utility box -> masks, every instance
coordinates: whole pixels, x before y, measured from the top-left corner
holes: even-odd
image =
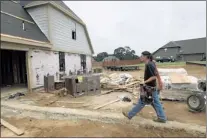
[[[44,86],[45,92],[55,91],[54,90],[54,76],[44,76]]]

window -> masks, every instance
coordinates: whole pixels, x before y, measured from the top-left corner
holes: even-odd
[[[63,52],[59,52],[59,70],[61,71],[65,71],[65,53]]]
[[[76,23],[74,23],[74,28],[72,30],[72,39],[75,40],[76,40]]]
[[[25,32],[25,24],[23,20],[22,23],[22,28]]]
[[[72,39],[76,40],[76,31],[72,31]]]

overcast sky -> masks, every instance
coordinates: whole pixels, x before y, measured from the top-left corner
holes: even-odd
[[[66,4],[86,23],[91,40],[96,54],[100,52],[107,52],[112,54],[114,50],[119,47],[129,46],[136,51],[136,54],[140,55],[141,52],[145,50],[152,52],[172,40],[179,40],[203,37],[206,37],[206,1],[182,1],[172,2],[168,1],[162,2],[154,1],[65,1]]]

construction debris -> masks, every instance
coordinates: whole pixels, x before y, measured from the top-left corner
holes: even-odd
[[[193,76],[189,76],[186,70],[182,68],[178,69],[158,69],[159,73],[160,71],[161,78],[163,85],[163,89],[165,89],[161,91],[161,98],[166,100],[170,100],[177,101],[177,100],[181,101],[186,100],[187,96],[192,93],[192,91],[200,90],[198,87],[199,80],[197,78]],[[141,81],[141,79],[136,79],[132,76],[129,74],[123,73],[121,74],[115,73],[111,74],[102,74],[101,79],[101,85],[102,89],[108,89],[100,95],[110,94],[109,93],[117,91],[122,91],[129,92],[133,94],[135,94],[135,89],[136,91],[139,86],[138,86]],[[183,92],[188,91],[188,94]],[[136,96],[138,95],[137,93]]]
[[[25,94],[20,92],[15,93],[17,94],[10,95],[8,99],[18,98],[22,96],[25,96]]]
[[[161,76],[161,79],[163,83],[163,88],[166,90],[176,90],[174,89],[179,90],[198,90],[198,79],[196,77],[192,76],[180,75],[179,77],[179,74],[175,75],[176,74],[172,75],[172,74],[169,76]]]
[[[101,77],[101,87],[105,89],[120,90],[126,90],[128,88],[133,88],[135,84],[137,84],[141,81],[136,79],[132,76],[132,75],[124,73],[119,74],[115,73],[109,75],[103,74]]]
[[[130,98],[126,96],[126,97],[123,98],[122,101],[127,102],[131,102],[131,99]]]
[[[172,73],[175,73],[185,75],[187,76],[188,75],[187,71],[183,68],[180,68],[176,69],[178,68],[174,69],[166,69],[158,68],[158,73],[159,71],[160,76],[167,76]]]

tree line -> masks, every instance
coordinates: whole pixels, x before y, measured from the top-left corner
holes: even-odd
[[[106,52],[102,52],[93,57],[95,61],[99,62],[103,61],[103,59],[109,56],[114,56],[120,60],[133,60],[139,58],[138,54],[137,56],[135,52],[135,51],[130,48],[129,46],[124,46],[126,47],[120,47],[116,49],[115,49],[113,54],[109,54]]]

